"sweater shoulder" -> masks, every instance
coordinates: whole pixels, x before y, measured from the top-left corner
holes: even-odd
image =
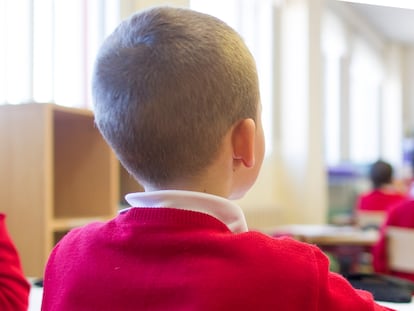
[[[288,269],[294,268],[294,271],[302,271],[298,274],[298,278],[302,278],[304,274],[308,274],[310,278],[316,277],[321,271],[329,271],[329,259],[317,246],[299,241],[287,236],[277,237],[272,237],[259,232],[250,231],[239,235],[239,237],[242,241],[240,248],[244,249],[248,252],[253,249],[254,251],[254,256],[257,257],[257,261],[273,267],[276,262],[279,270],[292,271]],[[237,242],[234,247],[238,247]],[[300,269],[306,269],[303,271]]]
[[[286,251],[296,253],[307,254],[305,255],[318,254],[316,255],[322,254],[321,250],[315,245],[307,243],[302,242],[294,239],[288,236],[273,237],[269,235],[260,232],[254,231],[250,231],[242,234],[240,234],[245,236],[245,238],[249,243],[253,243],[261,245],[270,252],[274,252],[279,253],[282,251]]]

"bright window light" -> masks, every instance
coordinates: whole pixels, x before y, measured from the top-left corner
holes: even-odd
[[[8,102],[14,104],[30,100],[32,92],[31,79],[31,55],[32,43],[30,30],[31,26],[31,0],[11,1],[6,1],[1,1],[0,20],[0,45],[0,84],[0,103]]]
[[[118,24],[120,17],[120,0],[74,0],[70,1],[52,0],[0,0],[0,104],[18,104],[28,102],[52,102],[60,105],[92,108],[90,97],[90,78],[93,61],[100,44],[113,28]]]
[[[410,0],[338,0],[340,1],[347,2],[351,2],[358,3],[375,5],[391,7],[400,8],[410,9],[414,9],[414,1]]]
[[[54,97],[53,90],[54,90],[53,61],[54,32],[53,15],[53,0],[34,0],[34,10],[33,43],[34,41],[33,50],[33,99],[37,102],[52,102]]]
[[[340,21],[337,17],[329,12],[324,13],[322,23],[322,50],[324,57],[324,106],[325,110],[324,117],[324,132],[325,160],[328,165],[336,165],[340,163],[342,158],[341,151],[341,132],[342,128],[341,107],[341,62],[346,52],[345,38],[346,34]]]
[[[262,118],[266,141],[266,155],[271,154],[273,148],[272,121],[273,106],[272,87],[272,79],[273,75],[272,71],[273,43],[273,7],[277,1],[267,0],[228,0],[224,1],[220,0],[190,0],[190,5],[191,9],[206,13],[217,17],[224,21],[237,31],[244,39],[255,59],[259,76],[262,108]]]
[[[355,40],[354,56],[351,65],[350,74],[350,156],[352,161],[356,163],[371,163],[378,159],[380,155],[380,138],[381,128],[380,124],[381,116],[381,98],[382,68],[377,56],[373,50],[362,40]]]

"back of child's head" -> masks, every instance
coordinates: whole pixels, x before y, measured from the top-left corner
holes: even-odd
[[[157,7],[138,13],[123,21],[106,40],[98,53],[93,78],[93,90],[95,119],[99,129],[122,163],[135,178],[153,185],[161,186],[183,178],[194,177],[210,164],[218,152],[221,141],[228,129],[238,121],[247,118],[256,119],[259,94],[255,63],[244,42],[234,30],[217,18],[191,10],[167,7]]]
[[[377,189],[384,185],[390,184],[392,182],[393,176],[393,169],[391,165],[391,164],[381,160],[379,160],[372,164],[370,171],[370,176],[373,187]]]

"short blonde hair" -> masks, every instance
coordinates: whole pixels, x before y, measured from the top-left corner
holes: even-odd
[[[161,186],[180,179],[196,175],[211,163],[218,151],[223,137],[229,128],[238,121],[247,118],[256,119],[259,96],[258,78],[253,58],[240,36],[229,26],[215,17],[186,9],[166,7],[157,7],[135,14],[121,23],[103,44],[97,56],[93,77],[93,90],[95,117],[97,126],[124,166],[136,179],[154,185]]]

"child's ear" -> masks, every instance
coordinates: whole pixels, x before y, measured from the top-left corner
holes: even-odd
[[[240,121],[234,126],[232,133],[233,160],[237,166],[241,162],[244,166],[249,168],[255,165],[255,147],[256,127],[255,123],[253,119],[248,118]]]

